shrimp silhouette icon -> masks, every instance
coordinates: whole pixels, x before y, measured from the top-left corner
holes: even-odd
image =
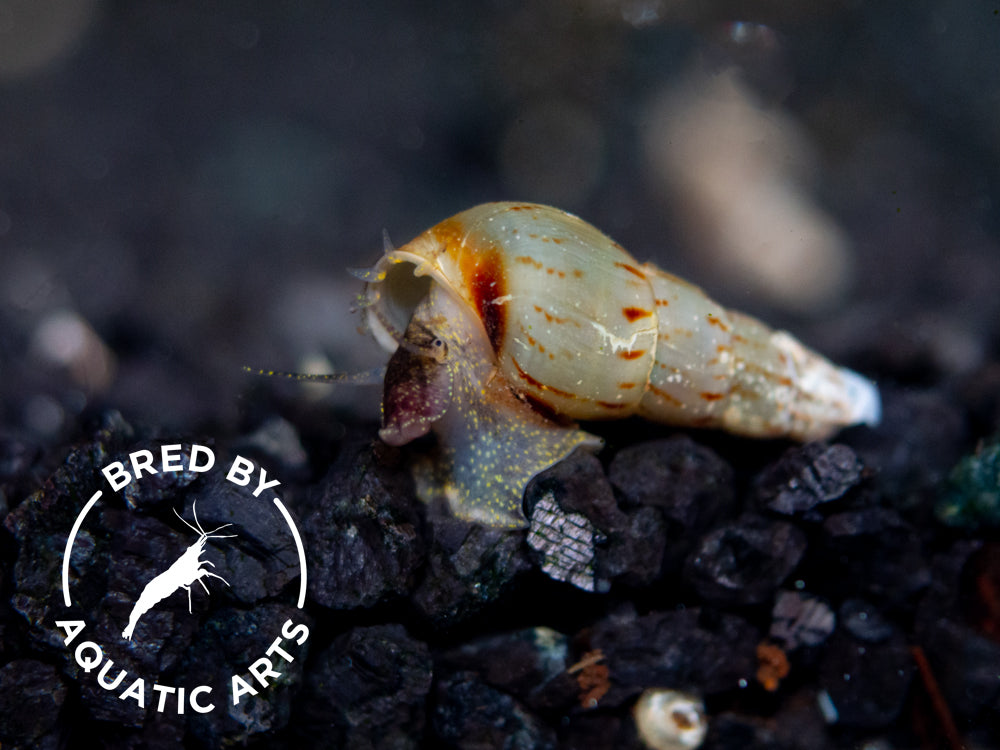
[[[209,595],[210,591],[202,579],[206,577],[217,578],[228,586],[230,585],[223,577],[208,570],[205,566],[216,567],[209,561],[200,559],[208,539],[234,538],[237,534],[221,535],[215,533],[233,524],[228,523],[207,532],[203,529],[196,515],[196,500],[192,506],[194,525],[187,521],[174,509],[174,513],[187,526],[199,535],[198,540],[186,549],[184,553],[164,571],[156,576],[146,584],[130,613],[128,624],[121,634],[124,639],[131,640],[136,625],[141,617],[163,600],[182,588],[187,591],[189,603],[189,614],[192,610],[191,587],[196,580]]]

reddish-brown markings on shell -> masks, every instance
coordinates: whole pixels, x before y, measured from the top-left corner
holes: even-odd
[[[795,384],[790,377],[777,374],[766,368],[761,367],[749,362],[745,362],[744,367],[745,372],[755,373],[765,380],[769,380],[785,387],[791,387]],[[788,361],[782,354],[779,358],[783,365]]]
[[[621,310],[623,314],[631,323],[642,318],[652,316],[652,311],[636,307],[626,307]]]
[[[443,244],[447,253],[458,259],[459,268],[485,329],[493,350],[498,353],[503,343],[506,326],[506,305],[494,302],[506,295],[506,277],[502,253],[494,244],[478,245],[469,241],[469,236],[461,222],[449,220],[438,225],[434,230],[435,237]]]
[[[646,353],[646,350],[633,350],[629,351],[621,351],[617,353],[618,357],[625,360],[633,360],[638,358],[642,356]]]
[[[648,389],[655,395],[675,407],[682,408],[683,406],[683,402],[667,392],[650,384]]]
[[[503,342],[506,323],[506,305],[494,302],[506,294],[506,286],[501,257],[497,251],[492,250],[481,256],[480,262],[475,264],[471,277],[467,277],[474,301],[494,351],[499,352]]]
[[[602,407],[611,410],[615,410],[627,408],[627,404],[616,402],[611,402],[599,400],[595,402]]]
[[[614,265],[623,269],[636,276],[641,279],[646,280],[646,275],[639,269],[629,264],[620,262],[615,262]]]
[[[529,346],[534,347],[538,344],[535,338],[529,334],[523,324],[519,323],[518,322],[518,326],[522,334],[524,335]]]
[[[547,385],[538,380],[525,371],[512,355],[511,360],[515,367],[520,378],[525,382],[541,391],[551,393],[569,399],[579,399],[580,397],[573,393]],[[628,408],[628,404],[616,402],[612,402],[600,400],[595,400],[594,403],[608,410],[620,410]],[[537,399],[533,397],[531,399],[533,404]]]
[[[633,382],[620,382],[616,385],[621,389],[628,390],[634,388],[637,384]]]
[[[552,267],[545,267],[544,264],[528,256],[516,256],[513,261],[521,264],[531,266],[538,270],[545,270],[548,275],[556,275],[560,278],[565,278],[566,272]],[[553,240],[555,243],[561,243],[561,240]]]
[[[550,323],[562,324],[567,322],[568,318],[556,316],[550,313],[540,306],[538,305],[533,305],[534,310],[545,317],[546,321]]]
[[[519,377],[527,383],[542,391],[549,392],[569,399],[573,399],[577,398],[575,394],[545,384],[535,378],[524,370],[512,355],[511,360],[517,370]]]
[[[729,332],[729,327],[718,317],[710,314],[705,317],[707,321],[710,325],[714,325],[720,328],[724,332]]]
[[[702,392],[698,395],[704,400],[710,402],[719,400],[725,397],[725,394],[716,393],[708,392]]]

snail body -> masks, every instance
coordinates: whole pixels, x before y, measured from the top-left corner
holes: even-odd
[[[529,479],[579,447],[598,449],[601,440],[573,426],[572,421],[638,416],[673,425],[717,428],[747,436],[818,440],[849,424],[879,421],[879,392],[871,382],[807,349],[788,334],[714,303],[698,288],[650,264],[639,264],[617,243],[581,219],[551,207],[519,203],[491,203],[473,207],[433,227],[399,249],[391,248],[365,276],[363,300],[366,323],[377,341],[393,353],[384,380],[382,440],[399,446],[433,430],[438,448],[417,465],[417,492],[426,500],[445,498],[456,515],[500,526],[524,526],[520,500]]]

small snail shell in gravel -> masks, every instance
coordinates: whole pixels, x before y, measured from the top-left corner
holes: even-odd
[[[433,430],[438,447],[415,468],[418,492],[425,501],[443,497],[456,515],[498,526],[525,526],[521,500],[528,480],[579,447],[598,449],[602,441],[576,427],[572,421],[639,416],[667,424],[718,428],[745,436],[820,439],[849,424],[878,422],[881,404],[875,385],[849,370],[838,368],[788,335],[714,303],[698,288],[651,265],[637,263],[620,245],[577,217],[551,207],[517,203],[489,203],[472,208],[438,224],[399,249],[389,247],[374,267],[359,274],[367,281],[362,300],[367,326],[380,344],[393,353],[384,378],[382,440],[400,446]]]
[[[693,750],[701,746],[708,731],[708,721],[702,701],[697,697],[677,691],[661,688],[650,688],[639,697],[633,712],[639,736],[645,745],[652,750]]]

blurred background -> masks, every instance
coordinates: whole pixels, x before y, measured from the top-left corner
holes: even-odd
[[[355,3],[250,1],[203,3],[156,0],[0,0],[0,427],[50,446],[78,431],[81,416],[112,405],[132,421],[164,432],[232,429],[241,421],[245,394],[260,382],[240,368],[360,370],[383,359],[351,310],[360,285],[345,269],[375,262],[385,228],[396,245],[476,202],[507,199],[549,203],[578,214],[614,237],[635,255],[699,284],[719,301],[789,329],[813,347],[884,382],[919,385],[956,382],[999,386],[1000,312],[1000,6],[994,2],[934,0],[712,3],[683,0],[559,0],[416,3],[382,0]],[[379,389],[340,388],[330,397],[363,416],[377,418]]]

